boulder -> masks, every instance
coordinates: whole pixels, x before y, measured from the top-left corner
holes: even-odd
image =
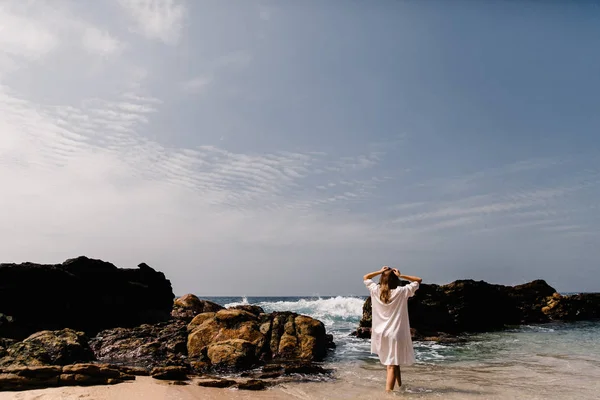
[[[239,370],[245,370],[253,367],[259,363],[259,352],[255,344],[246,340],[240,339],[230,339],[208,345],[206,349],[206,356],[214,369],[221,370],[228,370],[232,369]]]
[[[20,340],[36,332],[46,330],[58,330],[66,328],[82,331],[91,336],[102,330],[117,327],[133,327],[146,323],[154,323],[169,320],[174,298],[171,284],[161,272],[157,272],[146,264],[140,264],[136,269],[120,269],[110,263],[85,257],[80,257],[54,265],[44,265],[31,263],[15,264],[0,264],[0,313],[11,317],[0,318],[0,337],[8,337]]]
[[[216,312],[225,308],[220,305],[207,300],[201,300],[196,296],[192,294],[187,294],[183,296],[175,299],[171,315],[173,318],[189,322],[198,314],[209,312]]]
[[[88,364],[77,364],[66,366],[16,366],[5,368],[0,368],[0,391],[16,391],[63,386],[76,386],[109,385],[135,379],[135,377],[130,375],[125,374],[118,370],[106,365]]]
[[[234,309],[243,310],[253,314],[257,316],[264,313],[265,312],[263,308],[259,306],[255,305],[243,304],[245,305],[238,305],[230,307],[228,308],[230,309]]]
[[[6,366],[10,365],[17,366],[67,365],[72,363],[93,361],[95,357],[88,344],[88,340],[84,333],[75,331],[71,329],[65,329],[58,331],[44,331],[38,332],[30,336],[21,342],[14,342],[5,348],[4,355],[0,360],[0,366]]]
[[[183,381],[188,379],[188,368],[179,366],[169,366],[167,367],[159,367],[153,368],[150,374],[151,378],[162,380],[166,380]]]
[[[194,368],[203,372],[210,368],[241,370],[248,369],[270,360],[288,360],[319,361],[323,359],[331,345],[323,324],[315,319],[289,312],[281,312],[269,314],[261,313],[257,315],[241,309],[227,309],[212,313],[198,314],[188,325],[189,334],[187,343],[188,355]]]
[[[226,388],[234,386],[237,382],[233,380],[228,379],[216,378],[204,378],[197,381],[197,385],[204,387],[219,388]]]
[[[90,346],[98,360],[103,362],[120,365],[126,365],[132,367],[138,367],[148,370],[155,367],[176,366],[185,366],[187,357],[187,335],[186,324],[182,321],[174,320],[168,323],[146,324],[133,328],[118,328],[102,331],[90,340]]]
[[[251,379],[246,381],[240,382],[238,382],[237,387],[240,390],[253,390],[251,391],[265,390],[268,386],[268,384],[264,381],[255,379]]]

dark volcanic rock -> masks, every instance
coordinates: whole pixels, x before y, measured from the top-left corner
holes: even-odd
[[[125,381],[136,379],[133,376],[124,374],[118,370],[106,365],[86,364],[76,364],[62,367],[60,366],[28,366],[0,368],[0,391],[16,391],[63,386],[78,386],[107,385],[120,383]]]
[[[225,308],[220,305],[207,300],[201,300],[196,296],[192,294],[187,294],[183,296],[175,299],[171,314],[173,318],[189,322],[198,314],[209,312],[216,312]]]
[[[15,342],[6,347],[4,356],[0,360],[0,366],[31,366],[54,365],[65,365],[82,362],[94,361],[94,355],[89,346],[87,341],[87,337],[81,332],[77,332],[70,329],[65,329],[58,331],[44,331],[38,332],[30,336],[21,342]]]
[[[490,284],[482,281],[460,280],[446,285],[422,284],[414,297],[410,298],[408,303],[411,328],[416,329],[412,337],[417,340],[437,340],[451,343],[451,335],[470,332],[482,332],[499,330],[509,325],[547,322],[551,320],[576,320],[600,318],[600,294],[587,294],[575,296],[561,296],[543,280],[538,280],[514,287]],[[362,338],[369,338],[372,318],[371,307],[371,298],[366,299],[363,309],[363,315],[355,335]]]
[[[600,293],[588,293],[566,296],[562,296],[556,293],[549,300],[546,306],[542,310],[548,317],[554,320],[569,321],[590,320],[600,318]]]
[[[150,369],[156,367],[186,365],[187,351],[187,333],[185,321],[174,321],[155,324],[147,324],[134,328],[119,328],[102,331],[97,336],[90,340],[90,345],[97,359],[103,362],[120,365],[135,366]]]
[[[16,264],[0,264],[0,313],[10,316],[13,322],[0,318],[0,336],[21,339],[33,333],[44,330],[55,330],[70,328],[92,335],[103,329],[118,327],[133,327],[145,323],[153,323],[168,320],[172,309],[174,297],[170,283],[162,273],[156,271],[145,264],[141,264],[135,269],[120,269],[109,263],[84,257],[80,257],[55,265],[43,265],[30,263]]]

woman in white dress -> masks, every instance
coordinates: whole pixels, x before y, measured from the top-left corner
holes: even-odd
[[[387,366],[386,391],[392,391],[396,382],[401,386],[400,365],[410,365],[415,361],[410,330],[407,302],[409,297],[413,296],[423,280],[419,277],[403,275],[397,270],[384,266],[381,270],[364,275],[364,283],[370,292],[372,307],[371,352],[378,355],[382,364]],[[400,286],[400,279],[411,281],[408,285]],[[378,285],[371,279],[382,274]]]

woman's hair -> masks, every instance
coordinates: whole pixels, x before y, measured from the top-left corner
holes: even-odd
[[[380,300],[384,303],[389,303],[391,295],[391,291],[399,286],[400,286],[400,280],[395,274],[392,270],[387,270],[382,273],[379,284],[380,284]]]

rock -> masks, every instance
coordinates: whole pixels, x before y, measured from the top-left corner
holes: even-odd
[[[274,363],[265,365],[262,369],[262,373],[272,373],[276,372],[287,375],[294,374],[328,374],[332,371],[324,369],[321,365],[312,362],[298,361],[290,361],[292,362]]]
[[[555,293],[546,299],[546,305],[542,308],[542,312],[552,320],[570,321],[591,320],[600,318],[600,293],[588,293],[566,296],[562,296],[557,293]]]
[[[120,365],[112,365],[113,368],[117,369],[123,373],[127,375],[136,376],[148,376],[150,375],[150,371],[148,369],[139,367],[131,367]]]
[[[289,312],[279,312],[271,314],[272,322],[270,346],[271,358],[276,359],[290,359],[320,361],[327,355],[328,343],[324,325],[319,321],[309,317]]]
[[[229,309],[234,309],[243,310],[248,312],[257,316],[264,313],[264,309],[262,307],[255,305],[237,305],[235,306],[229,307]]]
[[[332,338],[327,336],[324,325],[315,319],[289,312],[267,314],[261,313],[257,314],[240,309],[227,309],[212,313],[198,314],[188,325],[189,334],[187,343],[188,355],[195,371],[204,372],[212,368],[240,370],[248,369],[270,360],[321,361],[326,355]]]
[[[150,376],[155,379],[163,380],[167,380],[182,381],[188,379],[188,368],[179,366],[170,366],[168,367],[158,367],[151,370]]]
[[[87,342],[87,338],[82,332],[78,332],[71,329],[65,329],[58,331],[43,331],[35,333],[21,342],[14,342],[5,349],[5,354],[0,361],[0,366],[17,365],[25,366],[46,365],[65,365],[80,362],[86,362],[95,360],[94,355]]]
[[[206,354],[213,368],[221,370],[245,370],[257,365],[259,361],[258,352],[255,344],[246,340],[238,339],[231,339],[211,344],[207,346]]]
[[[216,312],[208,312],[200,314],[199,314],[195,317],[192,320],[187,326],[187,331],[190,332],[194,331],[197,328],[202,325],[206,321],[210,319],[214,319]]]
[[[208,361],[212,364],[216,364],[220,367],[230,366],[236,368],[248,368],[259,359],[260,351],[265,343],[265,337],[260,331],[258,318],[249,312],[241,310],[222,310],[216,313],[200,314],[189,324],[193,327],[188,337],[187,346],[189,357]],[[237,362],[233,357],[241,357]],[[222,342],[224,346],[215,346]],[[212,346],[209,354],[209,346]]]
[[[120,383],[126,380],[133,380],[135,377],[121,373],[121,372],[106,365],[86,364],[77,364],[68,366],[28,366],[12,367],[0,369],[0,390],[7,391],[14,391],[36,389],[51,387],[66,386],[73,386],[108,385]]]
[[[334,339],[332,334],[326,334],[327,345],[328,349],[335,349],[336,347],[336,343],[335,345]]]
[[[417,340],[436,340],[449,343],[463,340],[449,338],[463,333],[502,330],[505,326],[531,323],[543,323],[551,320],[590,319],[600,317],[599,303],[595,294],[588,294],[581,297],[555,295],[555,290],[541,279],[513,287],[490,284],[482,281],[462,280],[443,286],[422,284],[414,297],[410,298],[408,303],[411,328],[415,328],[419,333]],[[370,338],[371,317],[371,301],[368,297],[363,306],[363,317],[354,335],[361,338]]]
[[[58,330],[66,328],[82,331],[91,336],[102,330],[117,327],[133,327],[146,323],[154,323],[168,320],[173,306],[173,294],[171,284],[162,273],[156,271],[145,264],[141,264],[135,269],[120,269],[107,262],[80,257],[54,265],[43,265],[30,263],[18,264],[0,264],[0,313],[12,316],[11,324],[6,317],[0,324],[0,337],[8,337],[20,340],[36,332],[46,330]]]
[[[202,379],[198,381],[197,380],[197,385],[205,387],[220,388],[224,388],[231,387],[235,385],[236,385],[236,381],[227,379],[215,378],[211,378],[207,379]]]
[[[325,370],[322,366],[312,363],[292,363],[284,366],[284,375],[297,374],[308,374],[312,375],[317,374],[328,374],[330,371]]]
[[[102,331],[95,337],[90,340],[90,346],[99,361],[113,364],[140,367],[147,370],[155,367],[176,366],[185,366],[187,358],[187,331],[185,322],[174,320],[167,323],[147,324],[132,328],[119,328]]]
[[[207,300],[201,300],[196,296],[192,294],[187,294],[183,296],[175,299],[171,316],[174,318],[189,322],[198,314],[210,312],[216,312],[225,308],[220,305]]]
[[[254,379],[250,379],[250,380],[243,382],[241,382],[237,383],[237,388],[240,390],[264,390],[268,387],[267,383],[261,380]]]
[[[268,373],[262,373],[257,376],[257,379],[275,379],[280,377],[284,374],[277,372],[272,372]]]
[[[546,299],[551,296],[557,291],[542,280],[536,280],[531,282],[513,287],[505,287],[510,300],[510,304],[516,306],[517,310],[517,319],[516,323],[524,324],[531,323],[541,323],[548,322],[549,318],[542,312],[542,308],[546,305]]]

